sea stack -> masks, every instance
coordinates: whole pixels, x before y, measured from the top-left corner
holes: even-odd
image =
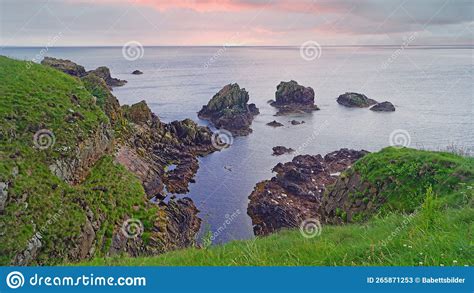
[[[229,131],[236,136],[244,136],[250,134],[252,130],[250,126],[255,115],[259,114],[259,111],[255,104],[248,104],[249,99],[249,95],[247,91],[236,83],[224,86],[217,94],[215,94],[212,98],[198,113],[198,117],[209,121],[218,129],[222,128]]]
[[[311,113],[311,112],[319,109],[314,103],[315,96],[314,91],[311,87],[307,87],[299,85],[296,81],[292,80],[288,82],[283,81],[277,86],[277,90],[275,94],[275,101],[271,101],[271,105],[278,108],[277,116],[280,115],[285,115],[295,113]]]

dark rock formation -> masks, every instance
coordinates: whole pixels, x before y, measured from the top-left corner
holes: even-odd
[[[265,235],[282,228],[291,228],[298,227],[304,220],[312,218],[319,219],[323,195],[328,185],[334,184],[340,172],[346,170],[357,160],[369,152],[365,151],[358,151],[346,149],[342,149],[328,154],[324,158],[320,155],[313,156],[309,155],[298,155],[290,162],[284,164],[279,163],[272,170],[278,174],[270,180],[266,180],[258,183],[249,197],[250,201],[247,212],[251,218],[254,226],[254,234],[259,235]]]
[[[275,120],[273,120],[273,121],[266,124],[266,125],[274,127],[280,127],[284,126],[282,123],[278,122]]]
[[[127,81],[111,77],[110,71],[108,67],[102,66],[97,68],[97,69],[86,72],[83,66],[77,64],[69,60],[58,59],[51,57],[46,57],[42,60],[41,64],[54,68],[63,72],[70,75],[81,78],[86,76],[92,74],[104,80],[106,84],[110,87],[123,86]]]
[[[143,101],[137,103],[130,106],[126,105],[122,106],[122,109],[124,113],[124,116],[130,121],[136,124],[143,125],[150,123],[151,123],[154,118],[158,119],[151,111],[148,106],[144,100],[141,100]]]
[[[277,90],[275,94],[275,101],[272,102],[271,105],[279,109],[277,115],[284,115],[294,113],[309,113],[319,109],[314,103],[315,96],[314,91],[311,87],[305,87],[292,80],[288,82],[282,82],[277,86]]]
[[[285,154],[294,152],[294,149],[290,148],[287,148],[283,146],[276,146],[272,148],[274,157],[275,156],[279,156]]]
[[[168,250],[178,249],[194,245],[196,236],[199,231],[201,224],[201,219],[196,216],[200,212],[195,206],[193,202],[190,198],[185,197],[176,201],[170,200],[165,209],[168,219],[171,219],[167,223],[166,229],[167,231],[167,245],[172,246]]]
[[[119,162],[139,177],[144,183],[144,187],[149,198],[155,197],[160,198],[165,198],[164,185],[169,193],[188,193],[188,185],[197,171],[199,165],[196,157],[216,151],[211,141],[212,133],[209,128],[200,126],[190,119],[186,119],[182,121],[175,121],[168,124],[162,123],[156,115],[151,112],[144,100],[131,106],[124,106],[124,116],[134,124],[131,136],[128,140],[118,151],[116,157]],[[172,164],[177,166],[174,170],[165,173],[165,167]]]
[[[135,75],[139,75],[143,74],[143,72],[139,70],[135,70],[131,73]]]
[[[378,103],[371,107],[370,110],[380,112],[391,112],[395,111],[395,107],[394,106],[391,102],[386,101],[384,102]]]
[[[258,108],[253,104],[247,104],[249,100],[248,92],[237,84],[229,84],[219,91],[198,113],[199,118],[209,120],[218,128],[222,128],[230,131],[233,135],[240,136],[247,135],[253,131],[250,127],[253,117],[259,113]]]
[[[292,120],[289,122],[293,125],[297,125],[305,123],[305,121],[301,121],[301,122],[296,120]]]
[[[54,68],[70,75],[78,77],[82,77],[86,75],[86,71],[84,67],[73,62],[69,60],[59,59],[54,58],[50,57],[46,57],[42,60],[41,64]]]
[[[347,93],[341,95],[337,98],[337,102],[341,105],[348,107],[356,107],[361,108],[368,107],[377,103],[377,101],[370,99],[366,96],[362,94],[349,92],[345,92]]]
[[[88,74],[93,74],[103,79],[109,87],[115,87],[122,86],[128,82],[126,80],[122,80],[115,78],[111,77],[111,74],[109,68],[104,66],[101,66],[94,70],[89,71]]]

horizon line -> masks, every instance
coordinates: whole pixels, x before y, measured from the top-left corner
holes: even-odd
[[[418,45],[390,44],[365,44],[357,45],[345,44],[343,45],[320,45],[320,47],[387,47],[401,47],[399,46],[408,47],[452,47],[474,47],[474,44],[422,44]],[[263,47],[286,48],[297,48],[302,46],[300,45],[229,45],[223,44],[225,45],[143,45],[143,47],[171,47],[169,48],[178,47],[202,47],[204,48],[209,47],[213,48],[217,47],[234,48],[253,48]],[[5,46],[0,46],[0,49],[7,48],[119,48],[125,45],[75,45],[53,46],[25,45],[7,45]]]

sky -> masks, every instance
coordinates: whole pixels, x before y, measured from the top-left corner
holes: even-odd
[[[298,46],[307,41],[314,41],[322,45],[398,45],[410,41],[412,45],[446,45],[473,44],[474,0],[295,0],[291,1],[275,0],[185,0],[180,1],[162,0],[0,0],[0,46],[121,46],[130,41],[138,42],[146,46],[156,45],[201,46],[213,45],[270,46]]]

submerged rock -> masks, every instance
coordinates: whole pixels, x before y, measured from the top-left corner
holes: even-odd
[[[322,203],[322,196],[328,185],[335,183],[338,172],[342,172],[351,166],[354,162],[369,152],[346,149],[342,149],[331,153],[324,156],[298,155],[290,162],[284,164],[279,163],[271,170],[278,174],[269,180],[258,183],[249,197],[250,201],[247,212],[252,220],[255,235],[266,235],[282,228],[296,228],[306,219],[320,219],[319,209]]]
[[[377,103],[377,101],[370,99],[366,96],[362,94],[350,92],[346,92],[346,93],[341,95],[337,98],[337,102],[341,105],[348,107],[356,107],[361,108],[368,107]]]
[[[143,72],[139,70],[135,70],[131,73],[135,75],[139,75],[143,74]]]
[[[380,112],[390,112],[395,111],[395,106],[390,102],[386,101],[384,102],[378,103],[371,107],[370,110]]]
[[[294,113],[309,113],[319,109],[314,103],[315,96],[314,91],[311,87],[306,87],[299,85],[296,81],[292,80],[288,82],[282,82],[277,86],[277,90],[275,94],[275,101],[271,101],[271,105],[279,109],[276,115],[284,115]]]
[[[199,118],[208,120],[212,122],[216,128],[222,128],[228,130],[234,135],[240,136],[247,135],[252,132],[250,126],[255,115],[259,114],[259,111],[255,104],[247,104],[249,100],[248,92],[235,83],[236,84],[228,84],[215,95],[212,98],[198,113]]]
[[[274,127],[280,127],[284,126],[282,123],[278,122],[275,120],[274,120],[270,122],[266,124],[266,125]]]
[[[296,120],[292,120],[289,122],[293,125],[298,125],[306,123],[304,122],[306,121],[301,121],[301,122]]]
[[[287,148],[283,146],[276,146],[272,148],[274,157],[275,156],[279,156],[285,154],[294,152],[294,149],[290,148]]]

